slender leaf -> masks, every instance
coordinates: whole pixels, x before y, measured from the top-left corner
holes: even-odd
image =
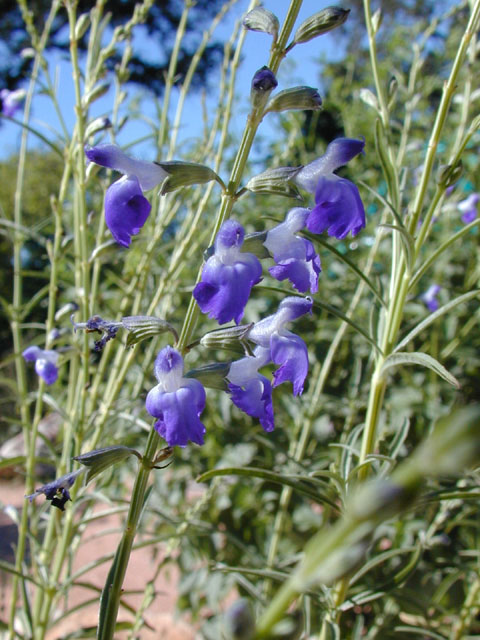
[[[432,313],[407,334],[395,348],[393,353],[396,353],[403,349],[409,343],[420,333],[425,330],[428,326],[434,322],[440,317],[459,305],[472,299],[480,296],[480,290],[474,290],[458,297],[442,306],[436,311]]]
[[[384,372],[390,368],[402,365],[419,365],[430,369],[436,373],[450,384],[456,388],[460,388],[460,384],[456,378],[441,364],[434,358],[426,353],[418,352],[414,352],[410,353],[406,352],[399,352],[391,355],[386,359],[381,371]]]
[[[224,468],[211,470],[203,474],[197,478],[197,482],[204,482],[214,477],[229,475],[236,475],[260,478],[268,481],[282,485],[289,486],[299,493],[318,503],[327,503],[333,508],[338,511],[339,507],[331,497],[322,493],[316,492],[310,489],[303,483],[291,476],[287,476],[255,467],[244,467],[240,468],[234,467],[228,467]]]
[[[354,264],[347,256],[342,254],[339,250],[322,238],[316,235],[304,233],[314,244],[317,243],[321,245],[331,252],[359,277],[367,286],[381,305],[386,308],[386,303],[375,286],[365,273]]]

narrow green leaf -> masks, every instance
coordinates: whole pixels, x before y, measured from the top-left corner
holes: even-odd
[[[480,290],[474,290],[458,297],[442,306],[436,311],[432,313],[409,332],[394,349],[394,353],[398,352],[408,344],[419,334],[440,317],[447,313],[452,309],[463,303],[480,296]]]
[[[456,388],[460,388],[460,385],[457,379],[441,364],[434,358],[426,353],[418,352],[414,352],[410,353],[406,352],[399,352],[388,356],[382,368],[382,373],[386,371],[390,368],[402,365],[417,365],[431,369],[450,384]]]
[[[294,478],[262,469],[253,467],[227,467],[225,468],[211,470],[203,474],[197,478],[197,482],[204,482],[214,477],[229,475],[234,475],[260,478],[277,484],[289,486],[299,493],[318,503],[324,502],[328,504],[338,512],[338,504],[326,494],[314,491],[309,488],[303,483]]]
[[[314,244],[317,243],[328,249],[332,253],[340,260],[348,266],[360,279],[364,281],[367,286],[382,306],[386,308],[386,304],[381,295],[374,285],[365,273],[360,269],[347,257],[341,253],[332,245],[320,237],[305,233],[304,235],[310,239]]]
[[[480,217],[464,227],[437,248],[427,259],[416,272],[410,282],[409,289],[413,289],[420,279],[428,269],[444,251],[450,247],[454,242],[470,232],[476,225],[480,223]]]

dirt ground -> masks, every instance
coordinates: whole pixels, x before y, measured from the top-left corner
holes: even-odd
[[[176,596],[176,576],[170,566],[167,574],[163,573],[155,580],[155,597],[144,616],[149,627],[142,629],[138,636],[138,640],[194,640],[195,632],[185,621],[177,619],[174,615]],[[121,520],[120,516],[111,516],[89,524],[83,538],[83,542],[76,557],[76,568],[82,567],[116,548],[119,535],[115,530],[120,526]],[[143,590],[145,584],[153,577],[155,569],[151,548],[136,549],[132,555],[124,586],[128,590]],[[70,633],[86,627],[93,627],[97,625],[98,601],[69,615],[53,627],[47,635],[47,640],[62,640]],[[13,561],[13,548],[16,538],[16,527],[3,508],[0,512],[0,558],[9,562]],[[19,508],[23,501],[23,485],[17,480],[0,480],[0,499],[3,506],[12,505]],[[0,571],[0,619],[5,620],[8,616],[11,593],[11,579]],[[91,570],[81,579],[102,588],[110,565],[106,563]],[[68,606],[71,610],[77,605],[92,598],[92,590],[74,586],[70,592]],[[142,599],[141,595],[129,595],[125,600],[134,608],[138,607]],[[127,612],[122,611],[118,620],[132,619]],[[123,640],[128,636],[119,632],[115,640]],[[112,533],[100,536],[106,529]]]

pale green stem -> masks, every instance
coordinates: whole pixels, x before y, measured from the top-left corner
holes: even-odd
[[[39,381],[38,396],[34,424],[31,423],[27,396],[28,392],[26,378],[25,363],[22,356],[23,347],[20,324],[22,316],[21,311],[23,299],[23,291],[21,253],[23,243],[22,220],[22,204],[28,136],[28,125],[33,97],[41,65],[42,57],[53,21],[60,3],[56,1],[52,3],[40,40],[33,31],[31,32],[32,42],[37,49],[25,102],[23,122],[25,126],[22,133],[18,164],[14,206],[13,277],[13,297],[11,327],[15,358],[16,375],[23,435],[26,453],[26,475],[25,488],[27,495],[33,491],[34,484],[35,446],[43,398],[44,384],[42,380]],[[25,503],[20,520],[15,563],[16,572],[21,572],[23,567],[28,529],[29,508]],[[15,635],[14,627],[17,608],[19,577],[14,575],[12,581],[11,599],[9,614],[9,638],[12,639]],[[28,10],[21,3],[22,15],[27,18]]]
[[[405,303],[409,288],[411,277],[406,268],[405,260],[401,259],[397,272],[393,274],[395,285],[386,314],[381,347],[384,355],[377,360],[375,371],[373,375],[361,448],[359,464],[363,465],[359,471],[359,480],[365,480],[368,474],[368,465],[364,464],[367,457],[375,448],[377,426],[386,386],[386,379],[382,372],[382,368],[386,358],[393,350],[402,320]],[[480,10],[480,0],[475,0],[467,28],[463,36],[453,64],[449,78],[445,86],[428,147],[422,176],[415,201],[414,210],[410,223],[410,233],[414,232],[418,224],[432,171],[435,156],[457,82],[457,78],[466,55],[470,41],[477,27]],[[430,227],[430,221],[424,220],[419,235],[423,243],[426,236],[424,229]],[[421,245],[417,244],[415,248],[415,261],[421,249]],[[430,209],[430,219],[434,210]],[[368,0],[364,2],[368,6]]]

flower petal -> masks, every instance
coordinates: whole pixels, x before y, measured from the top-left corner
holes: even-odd
[[[280,281],[288,279],[296,290],[302,293],[308,291],[312,293],[316,293],[318,289],[318,276],[321,270],[321,265],[319,256],[317,255],[311,242],[304,238],[298,238],[303,249],[303,257],[295,258],[289,258],[277,261],[277,265],[269,268],[269,272],[275,278]]]
[[[209,317],[214,318],[221,324],[234,320],[238,324],[243,316],[244,310],[253,286],[261,280],[261,266],[257,258],[250,254],[241,254],[241,258],[232,265],[223,264],[214,256],[208,260],[202,272],[202,281],[196,285],[193,295],[203,313],[208,313]]]
[[[357,187],[351,181],[332,175],[319,177],[315,198],[316,205],[307,219],[307,229],[314,233],[320,233],[327,229],[329,235],[340,239],[345,237],[350,231],[354,237],[365,225],[365,211]]]
[[[257,376],[249,380],[241,386],[231,383],[228,386],[233,403],[246,414],[258,419],[266,432],[274,431],[274,419],[272,397],[272,387],[270,381],[265,377],[258,373]]]
[[[138,179],[134,176],[125,176],[112,184],[108,189],[105,198],[105,216],[107,225],[115,239],[118,243],[126,247],[130,246],[132,236],[138,233],[148,218],[151,208],[149,201],[144,197]]]
[[[307,348],[303,340],[294,334],[289,332],[284,332],[282,335],[276,334],[272,336],[271,345],[271,355],[274,362],[281,365],[274,373],[274,387],[286,381],[291,381],[293,385],[293,394],[298,395],[302,393],[305,379],[308,372],[308,355]]]
[[[296,175],[295,180],[296,184],[307,191],[312,193],[315,192],[319,178],[326,175],[331,174],[338,168],[346,164],[357,155],[363,151],[365,145],[365,141],[361,139],[337,138],[329,144],[324,155],[306,166]]]
[[[124,153],[117,145],[109,144],[103,144],[93,147],[85,146],[85,153],[88,159],[98,165],[113,169],[129,176],[136,176],[142,190],[149,190],[162,182],[169,175],[160,166],[152,162],[147,162],[133,158]]]
[[[201,446],[204,442],[205,427],[198,418],[205,405],[205,392],[201,384],[195,380],[191,380],[192,385],[182,387],[175,392],[166,392],[156,396],[156,408],[158,420],[155,424],[155,428],[161,436],[165,438],[169,446],[178,446],[185,447],[189,440]]]
[[[47,385],[51,385],[57,380],[58,376],[58,369],[56,365],[52,362],[44,358],[40,358],[36,360],[35,366],[35,370],[38,375],[44,380]]]

